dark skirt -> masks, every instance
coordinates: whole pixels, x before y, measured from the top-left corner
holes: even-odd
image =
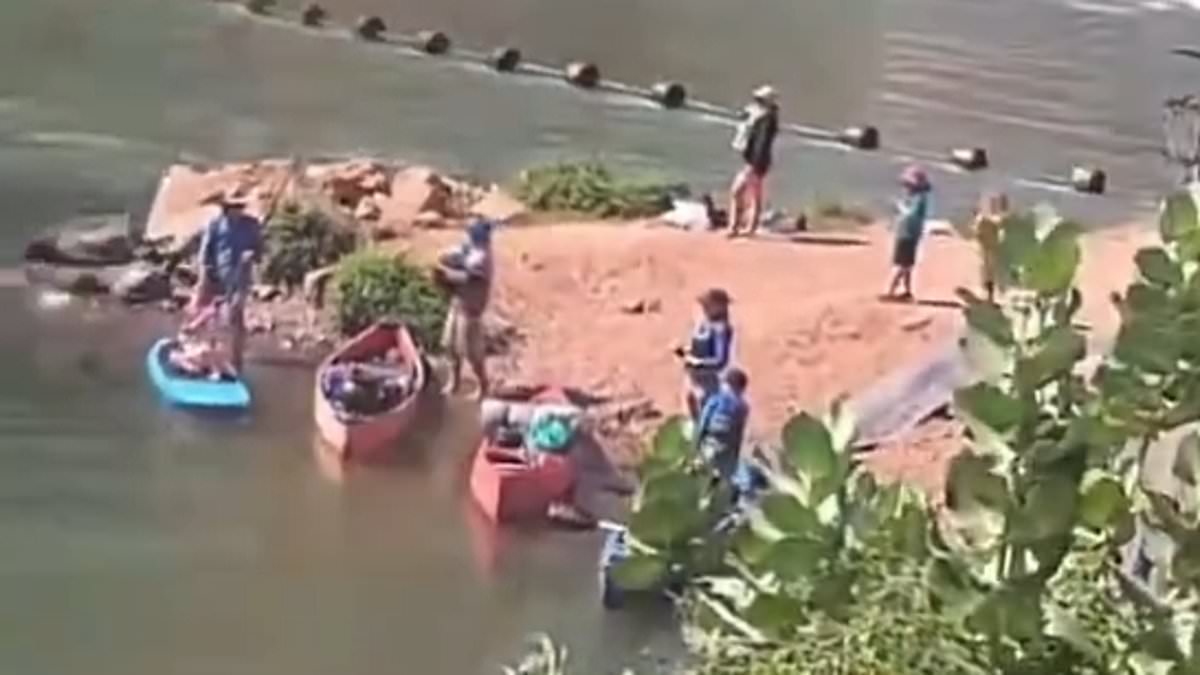
[[[893,264],[898,267],[909,268],[915,265],[919,240],[915,238],[897,238],[894,243],[893,256]]]

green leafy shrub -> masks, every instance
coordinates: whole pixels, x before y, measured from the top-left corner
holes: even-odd
[[[672,205],[671,196],[682,191],[679,187],[655,180],[619,177],[600,161],[580,161],[554,163],[524,171],[520,176],[516,191],[517,196],[531,208],[538,211],[571,212],[604,218],[634,218],[654,216],[669,210]]]
[[[400,318],[413,330],[414,336],[424,348],[435,351],[440,347],[439,330],[448,307],[448,300],[432,280],[425,269],[409,262],[403,258],[366,250],[346,258],[341,264],[335,277],[335,296],[337,319],[340,330],[347,335],[357,332],[383,318]]]
[[[265,252],[263,270],[263,277],[266,282],[286,286],[289,290],[300,286],[308,272],[334,263],[354,249],[356,245],[356,237],[353,231],[335,222],[330,216],[315,208],[307,208],[293,202],[284,205],[267,223],[265,235]]]

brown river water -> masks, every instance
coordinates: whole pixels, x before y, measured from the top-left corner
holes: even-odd
[[[478,527],[464,496],[464,463],[474,442],[468,410],[449,410],[433,434],[394,466],[331,477],[313,457],[308,370],[256,364],[252,374],[259,404],[248,421],[201,419],[159,407],[143,376],[143,352],[165,325],[152,315],[118,316],[78,306],[49,311],[24,289],[0,288],[0,524],[1,670],[24,675],[283,674],[489,673],[516,653],[525,634],[547,629],[568,643],[587,672],[610,672],[647,649],[673,650],[673,629],[662,617],[603,613],[595,597],[596,535],[515,531],[493,538]],[[869,122],[883,131],[885,151],[863,155],[784,138],[771,188],[780,207],[824,195],[885,204],[904,158],[966,144],[988,147],[995,168],[976,176],[937,171],[939,213],[959,216],[981,188],[1006,187],[1024,201],[1045,200],[1089,222],[1108,225],[1144,213],[1172,178],[1159,155],[1159,101],[1200,81],[1200,65],[1166,54],[1200,33],[1200,10],[1179,0],[748,0],[736,3],[713,0],[328,0],[337,19],[375,12],[402,31],[439,27],[465,47],[517,45],[531,61],[552,65],[588,58],[613,79],[642,86],[667,77],[685,82],[697,99],[734,106],[753,85],[769,80],[780,89],[787,120],[826,127]],[[717,190],[731,172],[727,127],[700,114],[662,111],[643,101],[608,93],[582,93],[545,79],[496,75],[452,60],[420,58],[256,19],[206,0],[4,0],[0,10],[0,264],[11,264],[29,233],[78,211],[145,210],[159,170],[178,159],[220,160],[286,153],[313,157],[367,151],[499,180],[535,161],[592,154]],[[1086,199],[1037,182],[1081,162],[1109,171],[1112,195]]]

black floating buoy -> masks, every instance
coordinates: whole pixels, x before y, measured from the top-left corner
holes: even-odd
[[[853,126],[842,130],[838,135],[839,142],[851,147],[861,150],[875,150],[879,148],[880,144],[880,134],[877,128],[870,126]]]
[[[989,164],[987,152],[982,148],[973,147],[971,148],[955,148],[950,151],[950,159],[956,165],[962,168],[973,171],[987,168]]]
[[[432,30],[428,30],[418,33],[417,38],[419,48],[424,52],[431,55],[438,55],[445,54],[451,48],[451,40],[446,34],[440,31]]]
[[[518,49],[511,47],[500,47],[493,51],[489,57],[489,63],[496,71],[503,72],[510,72],[515,71],[522,59],[522,53]]]
[[[1105,171],[1092,167],[1074,167],[1072,170],[1070,180],[1072,187],[1077,191],[1083,193],[1099,195],[1106,191],[1107,177]]]
[[[302,25],[309,27],[318,27],[322,26],[329,16],[328,11],[319,4],[313,3],[306,6],[303,10],[301,16]]]
[[[379,16],[365,16],[359,18],[355,25],[354,31],[356,35],[365,40],[372,41],[379,41],[386,30],[386,24]]]
[[[687,89],[680,83],[672,81],[664,81],[653,84],[652,91],[653,99],[665,108],[672,109],[680,108],[686,103],[687,97]]]
[[[275,0],[245,0],[244,5],[246,10],[254,14],[265,14],[269,12],[275,4]]]
[[[564,74],[567,81],[576,86],[587,89],[594,88],[599,83],[600,77],[600,73],[598,67],[594,64],[586,62],[571,62],[565,69]]]

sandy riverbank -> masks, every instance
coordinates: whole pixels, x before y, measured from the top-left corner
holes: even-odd
[[[490,365],[500,381],[558,383],[616,402],[602,411],[601,432],[617,464],[633,464],[644,436],[662,416],[680,411],[682,375],[670,348],[685,340],[696,317],[695,296],[710,285],[724,287],[735,297],[736,359],[751,375],[752,435],[771,440],[791,414],[803,409],[820,412],[837,396],[858,392],[882,377],[944,348],[962,326],[955,288],[978,286],[978,256],[973,243],[953,236],[932,236],[923,248],[917,276],[918,303],[903,306],[877,300],[889,272],[890,235],[878,225],[829,231],[816,222],[816,232],[730,241],[719,233],[687,232],[649,221],[627,223],[547,221],[538,217],[539,224],[505,226],[496,237],[498,279],[489,331],[500,346]],[[245,190],[265,214],[281,201],[303,198],[364,231],[375,246],[408,252],[413,259],[427,261],[463,236],[459,227],[470,211],[526,221],[518,204],[495,186],[487,189],[444,181],[428,168],[396,166],[363,159],[303,167],[280,161],[202,169],[174,166],[165,176],[147,230],[148,238],[167,238],[182,246],[207,220],[205,197],[218,190]],[[1086,236],[1079,283],[1086,296],[1082,316],[1097,339],[1113,335],[1118,318],[1108,298],[1132,278],[1134,251],[1154,239],[1149,229],[1128,226],[1102,230]],[[935,488],[941,480],[941,466],[958,445],[954,423],[936,422],[874,455],[882,471]],[[290,351],[313,336],[303,324],[303,301],[256,302],[251,319]]]
[[[494,359],[493,368],[506,380],[560,382],[670,414],[680,411],[681,374],[669,348],[685,338],[695,317],[695,295],[708,286],[724,286],[735,297],[736,359],[751,374],[752,434],[770,438],[790,415],[801,409],[820,410],[839,394],[855,392],[890,372],[943,346],[962,325],[954,289],[977,284],[978,258],[973,243],[952,237],[932,237],[923,251],[917,282],[920,301],[910,306],[878,301],[888,268],[890,236],[879,226],[856,231],[730,241],[719,234],[685,232],[649,223],[576,223],[506,229],[497,237],[498,277],[493,325],[517,336],[508,352]],[[1118,319],[1108,299],[1112,292],[1123,289],[1133,270],[1132,255],[1150,236],[1141,229],[1126,227],[1093,234],[1086,239],[1080,282],[1086,296],[1083,317],[1095,335],[1111,334]],[[947,449],[956,445],[953,428],[943,424],[920,429],[910,445],[880,452],[881,469],[926,483],[937,482]],[[398,244],[425,259],[461,235],[451,231],[420,231]],[[618,450],[617,461],[632,460],[633,447]]]

